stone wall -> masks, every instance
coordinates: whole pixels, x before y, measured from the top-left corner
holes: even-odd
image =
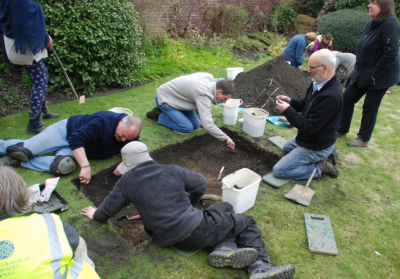
[[[275,6],[281,1],[279,0],[274,0],[270,1],[262,0],[228,0],[224,1],[218,0],[159,0],[157,2],[158,8],[146,14],[148,25],[154,28],[160,28],[166,30],[173,28],[181,30],[186,28],[190,30],[196,27],[201,31],[207,31],[207,24],[204,18],[207,12],[216,7],[223,4],[240,6],[249,11],[250,15],[254,15],[260,18],[264,18],[271,10]],[[255,25],[253,29],[258,28]]]

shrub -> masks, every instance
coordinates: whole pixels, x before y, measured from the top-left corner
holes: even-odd
[[[134,76],[143,65],[143,56],[140,51],[141,39],[141,30],[137,21],[137,15],[132,4],[125,0],[100,0],[94,1],[70,0],[59,1],[55,0],[41,0],[45,15],[48,32],[52,37],[59,56],[71,79],[76,89],[82,91],[86,94],[105,89],[110,86],[115,87],[128,86],[134,82]],[[49,87],[66,86],[67,83],[56,60],[51,58],[46,61],[50,74],[50,80]]]
[[[331,33],[334,39],[333,44],[334,50],[338,50],[344,52],[350,52],[355,53],[356,49],[356,43],[364,28],[366,24],[370,19],[368,13],[352,10],[340,10],[335,12],[328,14],[321,18],[318,28],[318,32],[321,34]]]
[[[0,116],[4,116],[10,113],[11,111],[16,110],[20,110],[24,108],[25,106],[29,104],[29,102],[30,96],[29,96],[25,94],[20,90],[16,88],[11,88],[6,84],[0,80]]]
[[[275,32],[280,32],[284,31],[285,28],[293,27],[297,13],[290,5],[289,3],[285,3],[287,4],[282,4],[273,8],[271,12],[268,16],[266,25],[269,30]]]
[[[247,22],[249,19],[249,12],[245,9],[241,7],[237,6],[231,6],[224,4],[215,7],[206,12],[205,18],[212,32],[218,34],[233,38],[238,39],[247,28]]]

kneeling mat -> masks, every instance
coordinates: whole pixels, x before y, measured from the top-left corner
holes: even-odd
[[[171,247],[179,254],[186,257],[189,257],[197,253],[200,250],[188,251],[182,250],[177,248],[173,246]]]
[[[270,185],[274,187],[279,188],[286,184],[286,183],[290,181],[289,179],[283,179],[277,178],[272,174],[274,173],[270,173],[262,177],[263,181]]]

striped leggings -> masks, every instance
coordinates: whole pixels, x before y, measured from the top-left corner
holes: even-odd
[[[43,60],[41,60],[38,62],[34,61],[32,65],[26,66],[27,72],[31,80],[33,86],[31,96],[31,106],[30,104],[31,113],[37,113],[41,112],[42,107],[45,100],[45,96],[48,83],[49,75]]]

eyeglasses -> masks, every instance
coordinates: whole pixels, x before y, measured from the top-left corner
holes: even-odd
[[[316,66],[310,66],[309,64],[308,69],[312,70],[318,67],[324,66],[324,64]]]

